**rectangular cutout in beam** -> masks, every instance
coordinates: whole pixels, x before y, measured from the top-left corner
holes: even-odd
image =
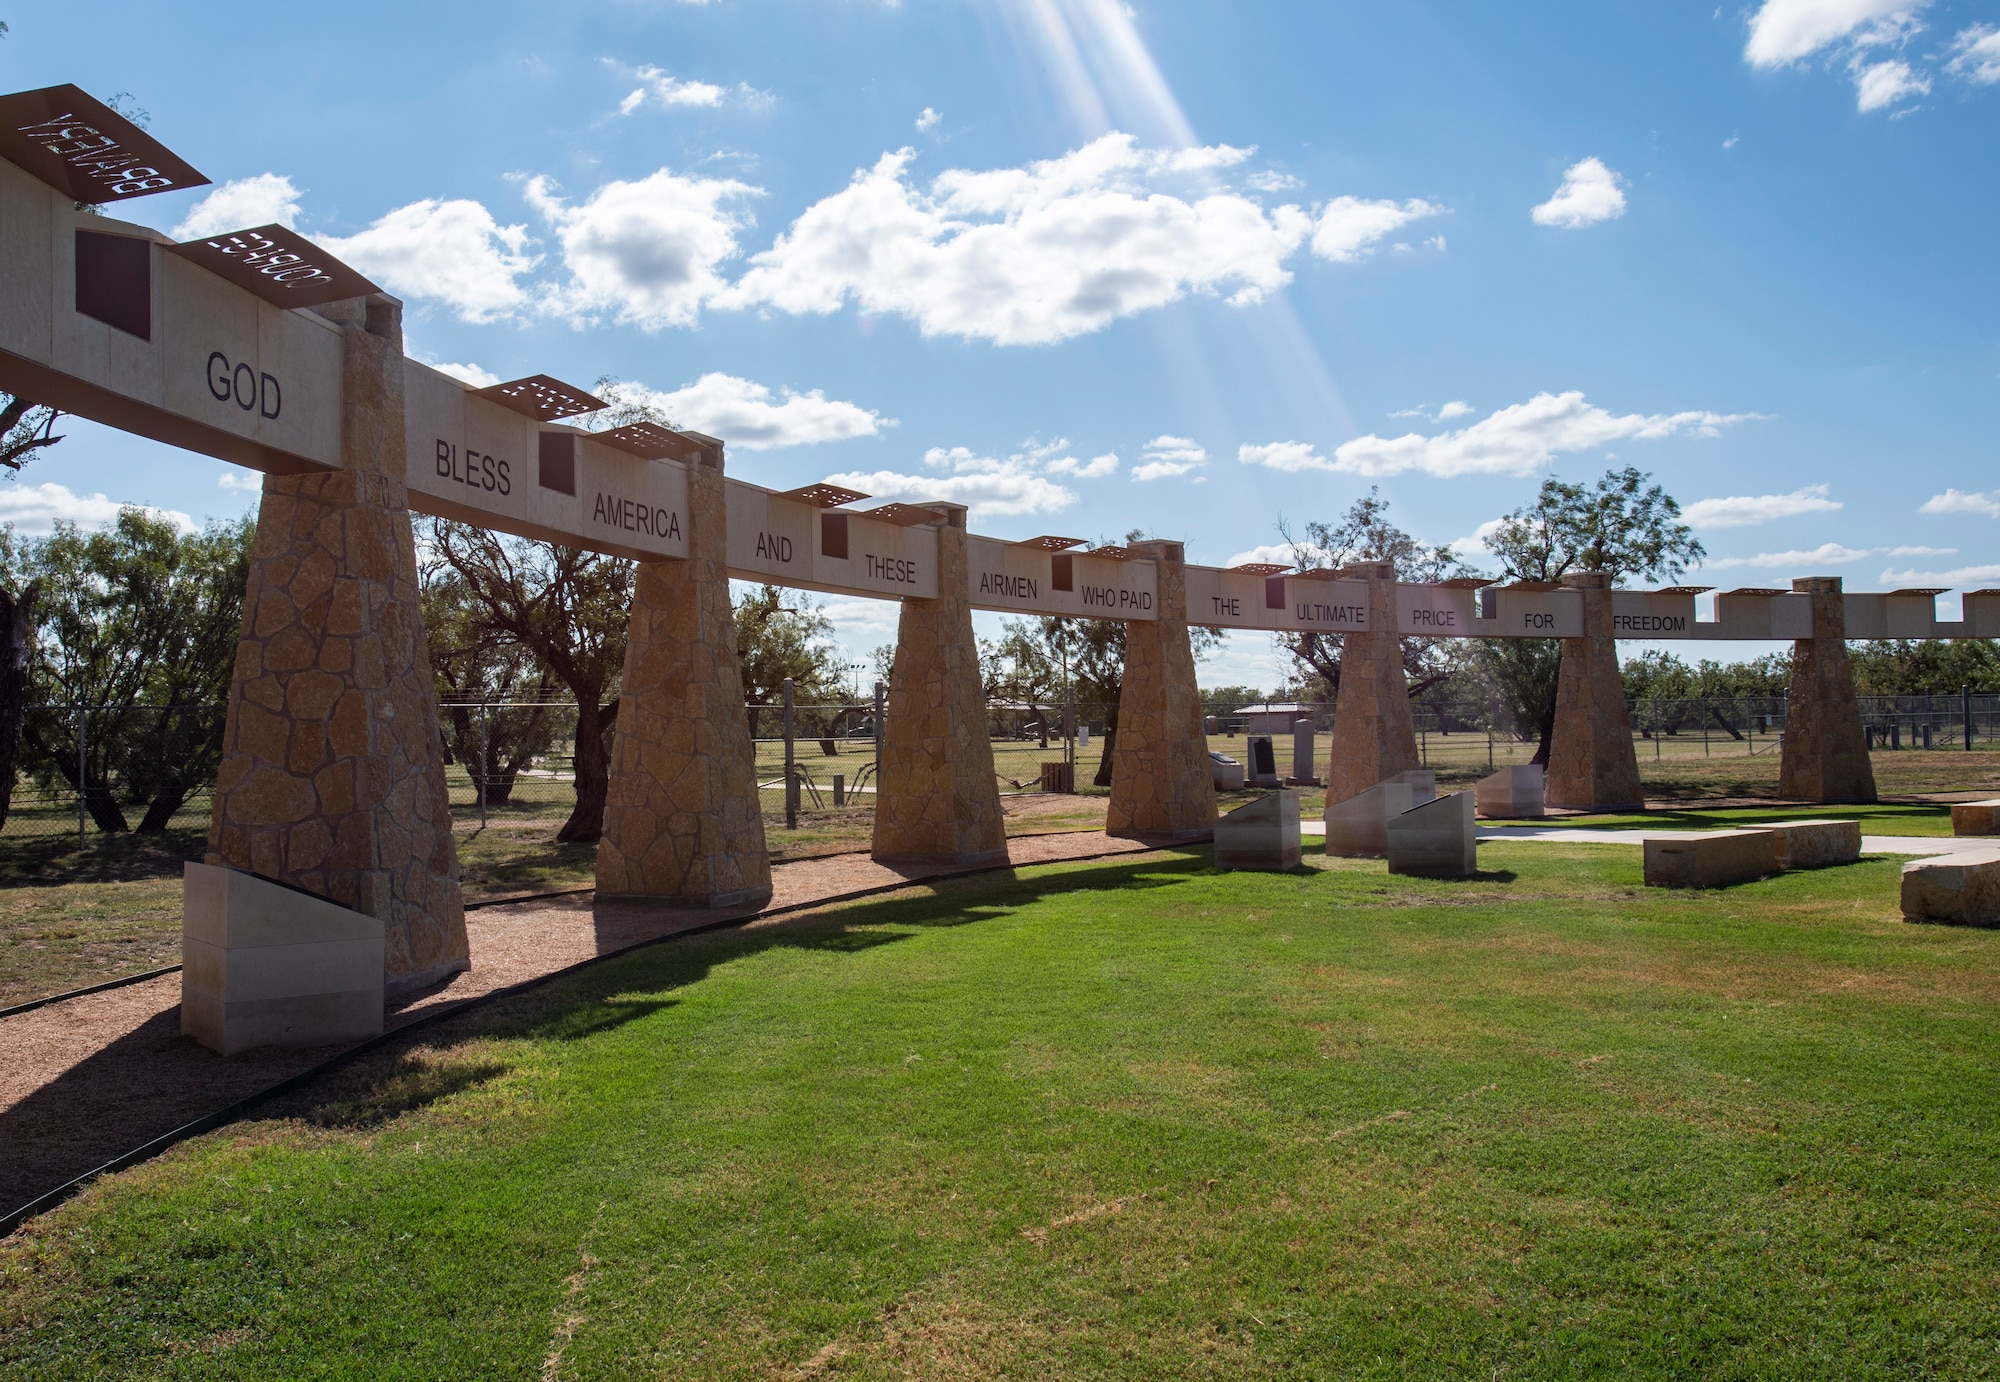
[[[151,280],[152,244],[147,239],[78,229],[75,233],[75,311],[145,341],[151,342],[152,284]]]
[[[828,558],[846,560],[849,556],[848,513],[823,510],[820,515],[821,555]]]
[[[547,431],[539,434],[539,483],[542,488],[572,496],[576,493],[576,464],[577,436],[572,433]]]

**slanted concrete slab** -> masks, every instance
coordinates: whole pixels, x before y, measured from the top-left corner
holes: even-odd
[[[1239,761],[1222,753],[1211,752],[1209,756],[1211,777],[1213,785],[1217,791],[1235,791],[1244,789],[1246,779],[1244,765]]]
[[[1479,780],[1475,787],[1476,810],[1479,816],[1500,819],[1518,819],[1539,818],[1545,815],[1545,773],[1539,764],[1509,766]]]
[[[1396,774],[1388,780],[1406,783],[1412,788],[1412,806],[1420,805],[1437,797],[1435,770],[1423,768],[1414,768]]]
[[[1413,804],[1409,783],[1390,781],[1381,783],[1353,797],[1330,804],[1325,808],[1324,823],[1327,853],[1334,856],[1377,858],[1387,854],[1387,823],[1389,818],[1410,810]]]
[[[1389,873],[1435,877],[1468,877],[1477,871],[1476,848],[1475,799],[1471,792],[1459,792],[1427,801],[1386,820],[1386,854]]]
[[[1721,887],[1780,873],[1776,836],[1772,831],[1759,829],[1685,833],[1674,839],[1649,838],[1644,842],[1644,881],[1647,886],[1693,888]]]
[[[1230,870],[1287,871],[1301,867],[1301,835],[1298,791],[1282,788],[1221,816],[1214,824],[1214,860],[1216,868]]]
[[[1954,836],[1987,836],[2000,834],[2000,799],[1952,804],[1951,815]]]
[[[2000,848],[1990,852],[1962,853],[1954,857],[1915,860],[1902,867],[1900,901],[1904,920],[1985,927],[2000,925]]]
[[[1810,820],[1778,822],[1758,826],[1775,834],[1777,860],[1781,870],[1809,869],[1856,862],[1860,857],[1862,842],[1860,822],[1851,820]]]
[[[305,1047],[347,1043],[383,1032],[385,929],[383,920],[239,870],[191,862],[185,864],[181,1031],[224,1056],[260,1046]]]

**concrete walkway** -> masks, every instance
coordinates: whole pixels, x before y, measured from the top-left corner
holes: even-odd
[[[1664,830],[1546,826],[1479,826],[1476,832],[1478,841],[1513,840],[1559,843],[1640,844],[1650,839],[1670,840],[1701,832],[1682,830]],[[2000,851],[2000,837],[1925,837],[1863,834],[1862,854],[1917,856],[1931,856]],[[1302,835],[1324,835],[1324,821],[1301,821]],[[1743,822],[1744,828],[1755,828],[1755,822]]]

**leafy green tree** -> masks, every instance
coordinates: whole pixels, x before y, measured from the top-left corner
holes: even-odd
[[[436,686],[449,750],[470,772],[485,778],[485,799],[489,805],[506,805],[520,774],[554,747],[558,709],[549,703],[559,689],[554,674],[528,649],[495,628],[463,576],[428,550],[419,571],[422,604]]]
[[[1063,694],[1060,668],[1051,654],[1038,620],[1011,618],[1003,621],[1001,638],[981,645],[985,692],[989,700],[1003,700],[1024,703],[1037,726],[1042,749],[1048,748],[1050,720],[1059,714],[1058,706]]]
[[[212,780],[222,752],[226,702],[240,633],[253,529],[250,518],[185,535],[169,519],[128,507],[108,529],[87,533],[63,523],[46,539],[0,544],[8,588],[35,591],[36,648],[29,681],[35,709],[24,717],[24,766],[44,781],[58,780],[82,792],[87,810],[100,829],[115,833],[129,829],[123,805],[144,805],[140,832],[162,832],[189,795]],[[80,779],[74,713],[55,707],[89,707]]]
[[[1608,471],[1592,485],[1547,478],[1533,502],[1506,515],[1486,543],[1500,564],[1503,580],[1553,583],[1574,570],[1607,572],[1616,585],[1628,579],[1675,579],[1706,554],[1681,518],[1679,504],[1644,472],[1629,466]],[[1539,731],[1539,743],[1532,761],[1546,765],[1551,746],[1560,673],[1560,642],[1555,640],[1481,639],[1480,651],[1517,727]]]
[[[1862,643],[1851,652],[1858,693],[1865,695],[1957,694],[1964,686],[1978,692],[2000,692],[2000,643],[1990,639],[1961,639],[1953,640],[1875,640]]]

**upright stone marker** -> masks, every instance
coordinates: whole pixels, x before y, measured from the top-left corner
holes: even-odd
[[[1349,567],[1344,574],[1368,580],[1367,629],[1343,635],[1341,670],[1332,731],[1326,801],[1332,804],[1352,797],[1421,764],[1398,631],[1394,568],[1390,562],[1369,562]]]
[[[425,986],[470,966],[442,760],[439,718],[419,598],[412,532],[406,501],[400,303],[375,297],[318,308],[343,328],[342,470],[264,479],[206,860],[289,884],[384,922],[386,990],[391,996]]]
[[[1215,828],[1216,807],[1195,668],[1187,627],[1184,546],[1178,542],[1150,541],[1133,544],[1133,555],[1155,562],[1157,574],[1156,620],[1129,622],[1106,833],[1164,843],[1208,839]]]
[[[1876,801],[1877,791],[1845,641],[1845,610],[1841,578],[1794,579],[1793,591],[1811,596],[1812,638],[1795,640],[1780,772],[1780,795],[1823,803]]]
[[[722,447],[717,443],[688,463],[688,559],[640,562],[637,569],[604,821],[595,876],[599,896],[699,907],[759,906],[772,896],[771,876],[735,634],[726,560],[726,519]]]
[[[970,609],[964,506],[936,502],[943,520],[938,530],[938,599],[904,598],[884,720],[872,852],[879,862],[978,864],[1004,863],[1008,856]]]
[[[1622,680],[1617,660],[1612,611],[1611,576],[1602,572],[1573,572],[1563,577],[1562,585],[1582,591],[1583,637],[1562,639],[1559,689],[1544,798],[1549,805],[1599,811],[1643,809],[1644,801]]]

